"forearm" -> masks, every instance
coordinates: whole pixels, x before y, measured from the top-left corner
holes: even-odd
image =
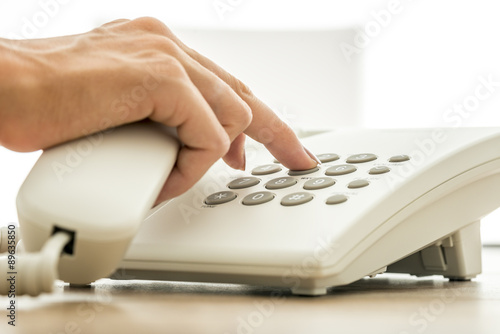
[[[33,103],[32,96],[37,79],[36,68],[30,60],[27,50],[23,50],[20,41],[13,41],[4,39],[0,39],[0,145],[20,151],[26,151],[31,149],[26,145],[29,138],[22,133],[22,130],[25,126],[27,119],[23,116]]]

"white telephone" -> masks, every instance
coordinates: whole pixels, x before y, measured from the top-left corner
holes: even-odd
[[[256,284],[290,288],[295,294],[322,295],[331,287],[345,284],[386,271],[425,275],[442,275],[451,279],[469,280],[481,272],[481,246],[479,234],[479,219],[500,206],[500,128],[482,128],[379,130],[358,129],[334,131],[306,138],[304,144],[320,158],[323,164],[309,171],[289,171],[271,157],[267,151],[250,147],[247,151],[247,172],[235,171],[219,162],[188,192],[147,212],[174,162],[178,145],[155,124],[139,123],[115,130],[105,135],[79,163],[60,180],[54,170],[54,161],[63,161],[85,141],[93,142],[97,137],[85,138],[43,153],[18,194],[18,207],[21,230],[25,247],[37,251],[52,232],[61,229],[73,234],[72,247],[62,255],[59,270],[60,278],[71,283],[85,284],[119,271],[110,277],[120,278],[124,269],[128,278]]]

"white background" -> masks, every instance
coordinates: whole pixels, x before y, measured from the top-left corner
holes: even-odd
[[[371,127],[487,126],[491,125],[500,126],[500,87],[467,116],[460,118],[460,125],[445,119],[446,111],[473,94],[480,77],[491,77],[500,82],[500,21],[498,17],[500,7],[496,1],[486,0],[463,1],[451,0],[399,0],[398,13],[393,15],[388,23],[372,36],[352,59],[363,65],[361,125]],[[131,18],[148,15],[159,18],[173,28],[194,27],[233,29],[300,29],[343,28],[363,30],[375,21],[375,14],[390,7],[391,0],[384,1],[256,0],[110,1],[80,0],[23,1],[3,0],[0,4],[0,37],[33,37],[38,38],[83,32],[103,23],[118,18]],[[22,154],[10,152],[0,147],[0,225],[17,220],[14,201],[17,190],[39,153]],[[483,220],[483,240],[500,240],[499,212]],[[51,8],[47,21],[35,21],[43,16],[44,8]],[[215,5],[225,6],[227,10],[222,13]]]

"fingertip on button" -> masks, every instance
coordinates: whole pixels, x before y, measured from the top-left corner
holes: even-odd
[[[302,170],[289,170],[288,175],[293,176],[297,176],[304,175],[308,174],[313,173],[319,170],[319,167],[317,166],[314,167],[310,169]]]
[[[320,159],[304,146],[303,147],[304,150],[312,160],[315,166],[321,165],[321,163]]]

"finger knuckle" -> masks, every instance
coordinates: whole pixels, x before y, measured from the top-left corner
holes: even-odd
[[[254,95],[252,91],[249,86],[244,83],[240,80],[232,76],[231,75],[230,81],[230,85],[235,91],[238,95],[245,99],[246,98],[250,98],[250,99],[254,98]]]
[[[252,111],[251,109],[232,87],[223,82],[221,85],[215,85],[211,95],[214,100],[218,101],[218,104],[213,109],[222,117],[221,122],[228,123],[235,125],[239,128],[246,129],[252,120]]]
[[[229,150],[231,143],[230,139],[226,132],[224,131],[219,131],[215,137],[211,140],[211,149],[215,152],[216,152],[219,157],[221,157]]]
[[[247,104],[243,102],[241,110],[239,114],[240,119],[240,123],[244,125],[246,129],[251,123],[253,118],[253,114],[251,109]]]
[[[167,55],[163,55],[161,60],[156,62],[152,68],[156,75],[164,77],[164,79],[186,79],[188,76],[186,71],[184,67],[180,61],[174,57]]]
[[[164,23],[157,19],[152,17],[141,17],[130,21],[130,24],[138,28],[138,29],[154,33],[165,35],[169,33],[170,31],[166,25]]]
[[[164,36],[153,34],[142,36],[139,37],[140,49],[137,54],[142,56],[147,55],[151,59],[156,59],[160,61],[173,62],[173,59],[181,59],[181,50],[175,42]]]

